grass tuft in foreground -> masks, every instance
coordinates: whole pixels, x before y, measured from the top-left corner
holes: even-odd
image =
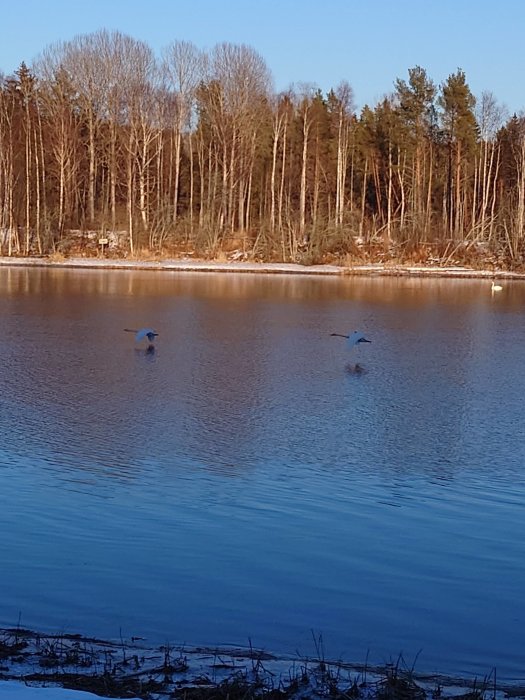
[[[204,648],[146,647],[139,638],[114,642],[68,634],[56,635],[41,634],[25,629],[0,629],[0,692],[2,680],[18,680],[29,685],[64,688],[87,691],[107,698],[138,698],[149,700],[303,700],[309,698],[328,698],[336,700],[501,700],[507,697],[525,697],[525,687],[497,684],[495,670],[481,681],[416,674],[413,667],[407,668],[401,655],[395,663],[378,666],[326,661],[321,637],[314,639],[316,658],[279,658],[250,645],[246,648]]]

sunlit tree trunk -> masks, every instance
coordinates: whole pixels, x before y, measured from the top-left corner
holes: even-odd
[[[363,177],[363,181],[361,197],[361,212],[359,234],[362,239],[364,233],[365,219],[366,190],[367,188],[368,164],[368,158],[365,158],[364,170]]]
[[[278,223],[279,229],[283,243],[283,260],[287,256],[284,252],[284,222],[283,213],[284,205],[285,183],[287,163],[286,159],[287,153],[287,144],[288,120],[286,117],[283,125],[282,146],[281,171],[279,190],[278,207]]]
[[[352,89],[347,82],[341,82],[335,93],[338,101],[337,140],[336,185],[335,204],[335,222],[336,226],[342,226],[344,222],[346,182],[346,177],[348,166],[349,134],[350,129],[349,124],[349,114],[352,110],[353,94]]]
[[[38,130],[36,126],[33,133],[34,143],[35,165],[35,229],[38,255],[42,255],[43,249],[42,250],[41,217],[42,202],[41,179],[41,171],[43,170],[44,164],[40,159],[40,152],[38,146]],[[37,125],[40,125],[40,120],[37,118]]]
[[[279,111],[279,105],[277,104],[274,109],[272,143],[272,157],[270,181],[270,229],[273,235],[276,227],[276,210],[278,197],[277,186],[277,163],[279,143],[285,128],[285,122],[286,114]]]
[[[130,252],[133,257],[135,251],[134,236],[134,212],[133,203],[134,191],[133,162],[134,158],[133,149],[133,137],[130,129],[128,148],[127,163],[127,207],[128,231]]]
[[[14,158],[14,139],[13,126],[14,96],[8,92],[0,89],[0,163],[1,171],[0,182],[2,186],[0,217],[0,226],[3,230],[7,230],[7,239],[8,255],[12,256],[14,248],[18,253],[18,238],[15,227],[13,207],[14,201],[14,189],[15,185],[13,164]]]
[[[309,138],[311,125],[310,108],[309,100],[306,96],[302,102],[301,108],[302,114],[302,149],[301,164],[300,187],[299,214],[299,233],[302,241],[304,239],[306,228],[306,201],[307,171]]]
[[[190,224],[190,229],[191,235],[193,235],[194,221],[194,200],[195,178],[194,158],[193,145],[192,135],[191,130],[188,135],[188,141],[189,145],[188,149],[189,153],[190,171],[189,194],[189,202]]]
[[[516,257],[519,246],[525,235],[525,137],[522,137],[519,151],[516,158],[517,171],[518,175],[517,186],[517,201],[515,215],[515,224],[509,242],[509,251],[512,257]]]
[[[203,77],[205,63],[203,55],[191,42],[177,41],[172,43],[164,50],[162,69],[169,89],[174,92],[175,118],[173,123],[174,141],[174,161],[173,206],[173,223],[177,223],[179,203],[183,134],[184,130],[191,128],[191,116],[194,104],[196,90]]]

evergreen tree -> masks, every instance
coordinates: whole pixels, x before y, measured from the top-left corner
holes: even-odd
[[[455,74],[451,74],[443,86],[438,102],[441,109],[442,126],[448,153],[444,213],[447,231],[457,238],[464,235],[469,223],[468,218],[469,176],[472,170],[478,132],[474,111],[476,101],[466,81],[465,73],[460,68]]]

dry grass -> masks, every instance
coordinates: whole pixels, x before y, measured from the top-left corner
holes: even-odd
[[[86,691],[112,698],[136,697],[145,700],[303,700],[311,698],[331,698],[338,700],[500,700],[506,697],[525,697],[525,688],[506,688],[497,686],[495,672],[480,682],[420,676],[399,657],[397,662],[381,667],[325,661],[322,639],[316,640],[316,658],[310,659],[284,660],[253,648],[216,650],[199,648],[185,650],[162,647],[156,649],[140,647],[134,641],[114,643],[72,635],[40,635],[29,630],[18,628],[0,630],[0,679],[17,679],[31,685],[57,686]]]
[[[67,256],[63,253],[59,251],[55,251],[48,256],[48,260],[51,262],[56,263],[62,263],[66,261],[67,260]]]
[[[410,240],[396,243],[379,236],[369,239],[360,237],[350,230],[341,231],[329,229],[317,233],[311,241],[298,245],[293,257],[277,236],[234,233],[222,237],[215,231],[204,228],[185,238],[167,238],[160,249],[149,247],[143,238],[131,257],[126,236],[120,238],[120,247],[113,245],[104,250],[103,257],[116,259],[125,258],[140,262],[157,262],[187,258],[225,263],[232,261],[256,261],[260,263],[281,263],[296,262],[306,266],[324,264],[348,267],[365,264],[378,264],[388,268],[403,265],[412,265],[438,267],[465,266],[477,270],[525,272],[525,250],[509,253],[508,246],[495,240],[489,244],[476,241],[436,240],[432,242],[419,242]],[[102,253],[97,243],[98,235],[96,231],[80,232],[73,231],[61,240],[59,251],[49,254],[48,259],[52,262],[61,263],[72,257],[99,258]]]

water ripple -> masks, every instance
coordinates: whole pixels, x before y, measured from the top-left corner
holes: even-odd
[[[525,581],[525,547],[519,533],[523,520],[525,450],[519,420],[525,388],[521,352],[525,338],[521,321],[525,290],[517,284],[495,309],[476,281],[346,280],[202,277],[95,272],[78,277],[70,271],[35,271],[30,280],[22,270],[0,281],[0,303],[6,328],[0,344],[4,361],[0,369],[0,557],[4,563],[0,621],[11,625],[22,611],[24,624],[113,637],[119,629],[161,642],[216,643],[227,638],[284,651],[309,650],[312,628],[323,633],[327,652],[357,660],[367,653],[379,662],[403,650],[408,658],[424,648],[418,663],[427,670],[485,672],[496,664],[499,676],[516,676],[525,639],[519,613]],[[147,354],[119,329],[147,321],[162,330],[154,354]],[[361,326],[374,341],[351,356],[329,333]],[[366,370],[360,374],[346,370],[355,360]]]

